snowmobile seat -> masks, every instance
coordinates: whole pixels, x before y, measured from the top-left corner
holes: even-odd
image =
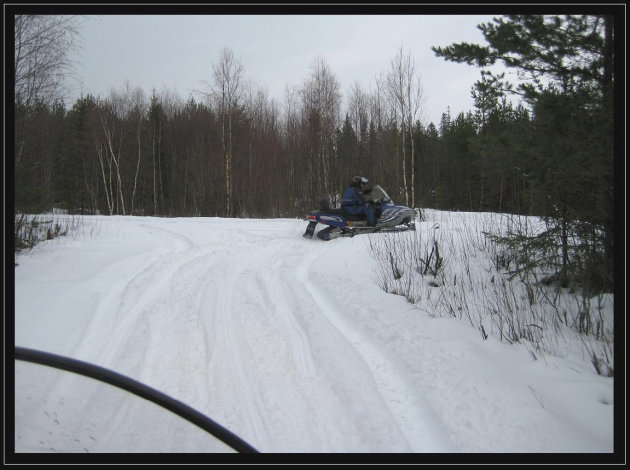
[[[329,208],[326,212],[334,214],[338,214],[341,215],[349,221],[357,221],[366,220],[365,216],[361,214],[357,215],[349,214],[345,212],[340,208]]]
[[[330,208],[330,201],[326,198],[322,198],[319,203],[319,210],[325,212],[341,215],[347,220],[352,221],[357,221],[366,220],[365,216],[360,214],[361,215],[355,215],[349,214],[345,212],[340,208]]]

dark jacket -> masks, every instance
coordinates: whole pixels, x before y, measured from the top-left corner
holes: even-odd
[[[341,201],[341,207],[345,209],[345,208],[356,207],[363,207],[366,205],[366,201],[363,196],[360,188],[356,187],[358,186],[351,185],[345,191]]]
[[[366,201],[360,188],[354,185],[350,185],[346,190],[343,196],[341,203],[342,210],[348,214],[357,215],[364,215],[370,226],[375,226],[377,220],[374,208]]]

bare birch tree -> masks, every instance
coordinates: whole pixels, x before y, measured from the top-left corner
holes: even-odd
[[[103,168],[104,156],[101,154],[106,154],[109,164],[110,182],[110,196],[112,201],[116,201],[116,208],[120,207],[123,215],[126,215],[125,202],[123,192],[123,186],[121,176],[121,158],[122,154],[121,150],[122,140],[120,136],[118,139],[118,147],[115,146],[116,136],[114,126],[117,124],[109,122],[116,119],[109,119],[106,113],[101,113],[100,117],[103,133],[104,141],[97,145],[97,150],[99,153],[99,159]],[[117,192],[113,188],[111,173],[113,169],[115,172],[116,184]],[[112,211],[113,203],[110,207],[110,212]],[[118,133],[122,133],[121,129]]]
[[[29,107],[36,99],[48,104],[60,97],[64,79],[69,75],[73,67],[68,54],[77,46],[78,24],[77,16],[45,15],[16,15],[15,20],[15,101]]]
[[[367,127],[368,126],[369,106],[370,97],[362,88],[358,82],[355,82],[352,86],[349,92],[348,111],[353,128],[357,136],[360,138]]]
[[[15,78],[15,104],[20,106],[24,109],[30,109],[36,101],[49,105],[62,96],[64,78],[71,74],[72,64],[68,55],[77,44],[77,17],[71,16],[47,15],[15,15],[15,30],[14,70]],[[16,126],[16,165],[19,165],[24,149],[25,142],[24,127],[26,123],[25,117],[19,117]]]
[[[312,176],[319,179],[313,183],[316,191],[321,187],[327,194],[333,196],[332,178],[335,167],[335,154],[333,150],[334,136],[339,123],[341,99],[340,88],[338,81],[324,60],[320,57],[315,60],[312,71],[302,90],[304,118],[308,131],[310,142],[309,150],[312,166]]]
[[[162,188],[161,154],[162,150],[162,130],[163,112],[161,102],[154,89],[150,98],[149,113],[149,121],[151,140],[151,149],[153,181],[153,207],[154,215],[156,215],[161,211]]]
[[[114,193],[112,181],[112,167],[111,156],[107,144],[100,134],[99,129],[96,124],[93,128],[93,137],[96,151],[101,171],[101,175],[103,180],[103,186],[109,215],[113,215],[114,211]],[[100,122],[100,127],[103,127],[104,118],[102,115],[102,110],[97,110],[98,117]]]
[[[405,55],[402,46],[398,53],[391,63],[391,69],[387,76],[388,91],[399,123],[401,127],[402,149],[402,171],[406,205],[415,207],[415,180],[417,172],[415,164],[414,131],[414,123],[418,117],[422,98],[422,89],[420,80],[415,68],[415,62],[410,54]]]
[[[279,130],[279,134],[284,140],[286,148],[287,167],[287,181],[290,194],[296,194],[296,172],[297,142],[296,144],[297,137],[299,118],[298,108],[299,104],[298,99],[298,92],[295,86],[291,87],[287,85],[285,88],[285,97],[283,109],[283,114],[282,125]]]
[[[242,83],[244,72],[243,66],[234,56],[230,48],[224,48],[217,63],[213,65],[214,84],[211,89],[211,95],[217,106],[220,118],[224,168],[224,174],[226,205],[226,216],[232,216],[234,203],[233,198],[233,176],[232,172],[233,150],[233,126],[237,109],[241,100],[243,89]]]
[[[142,142],[142,135],[143,123],[146,117],[148,105],[143,90],[137,87],[131,90],[128,84],[126,86],[126,95],[129,101],[131,107],[129,112],[130,116],[133,116],[132,121],[136,123],[135,133],[137,148],[137,159],[135,172],[133,180],[133,186],[130,207],[130,215],[134,215],[135,207],[135,198],[138,185],[138,178],[141,164],[143,143]]]

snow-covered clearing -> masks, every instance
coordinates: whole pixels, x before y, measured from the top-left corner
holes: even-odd
[[[159,218],[85,216],[78,234],[48,241],[17,257],[15,271],[15,345],[80,359],[122,373],[170,395],[209,416],[264,453],[609,453],[613,451],[613,379],[596,375],[588,357],[547,355],[536,361],[522,344],[510,345],[491,337],[484,341],[477,330],[455,318],[432,318],[400,296],[382,292],[377,283],[377,262],[369,254],[368,235],[325,242],[301,238],[306,224],[302,220],[280,219]],[[19,360],[15,366],[15,451],[34,453],[59,452],[232,452],[231,448],[186,421],[143,399],[92,379]],[[418,223],[418,230],[430,230],[434,221]]]

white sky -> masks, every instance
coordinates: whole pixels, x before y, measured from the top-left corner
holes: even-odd
[[[223,47],[229,47],[243,66],[246,79],[263,88],[280,104],[285,103],[285,86],[302,86],[316,58],[323,58],[340,83],[344,104],[349,89],[357,81],[366,91],[375,88],[376,77],[387,72],[393,59],[401,46],[413,56],[423,86],[425,110],[424,121],[438,124],[441,116],[450,105],[452,115],[474,109],[470,91],[474,82],[480,78],[480,68],[448,62],[435,56],[430,48],[465,41],[485,45],[484,37],[475,26],[492,20],[492,15],[113,15],[97,16],[85,16],[80,32],[82,49],[72,58],[77,61],[76,71],[84,93],[106,96],[114,88],[122,88],[127,81],[133,87],[139,87],[149,94],[154,87],[159,92],[164,89],[175,90],[185,99],[196,89],[204,89],[203,82],[211,81],[212,64],[216,62]],[[80,88],[76,86],[71,102],[78,96]]]

